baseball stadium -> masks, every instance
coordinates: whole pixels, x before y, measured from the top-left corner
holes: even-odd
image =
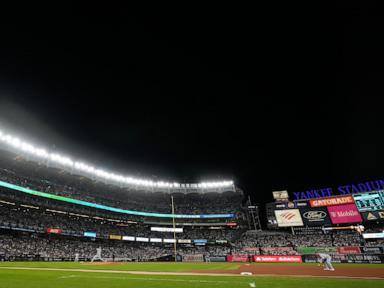
[[[267,223],[261,223],[260,207],[251,201],[232,180],[195,183],[179,183],[132,177],[94,166],[55,151],[50,151],[28,142],[6,130],[0,130],[0,288],[29,287],[43,288],[48,287],[248,287],[299,287],[304,284],[313,287],[384,287],[384,181],[365,183],[370,189],[357,193],[332,196],[303,192],[300,199],[291,200],[288,191],[273,191],[275,201],[265,205]]]

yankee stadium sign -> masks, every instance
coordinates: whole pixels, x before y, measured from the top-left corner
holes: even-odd
[[[319,198],[335,196],[340,195],[347,195],[367,192],[379,190],[384,190],[384,180],[378,180],[374,181],[370,181],[356,184],[344,185],[338,186],[337,189],[329,188],[316,189],[298,192],[293,192],[294,200],[301,200]]]

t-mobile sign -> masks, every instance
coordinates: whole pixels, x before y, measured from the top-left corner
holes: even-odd
[[[333,224],[355,223],[361,223],[362,219],[360,214],[355,204],[350,204],[346,205],[332,206],[327,207],[331,220]]]

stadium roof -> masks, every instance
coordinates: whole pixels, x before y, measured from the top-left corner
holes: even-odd
[[[70,156],[43,148],[23,140],[23,139],[7,132],[0,130],[0,148],[22,155],[33,161],[41,162],[50,167],[60,168],[73,174],[81,175],[97,181],[101,181],[106,183],[135,189],[164,192],[183,192],[181,193],[196,192],[200,193],[207,192],[223,192],[230,191],[234,192],[238,191],[235,186],[233,181],[212,181],[196,183],[182,183],[162,181],[155,181],[148,179],[138,178],[127,175],[123,175],[113,171],[109,171],[101,167],[95,167],[92,165]]]

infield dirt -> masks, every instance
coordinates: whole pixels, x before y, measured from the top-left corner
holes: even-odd
[[[359,267],[354,267],[352,263],[349,267],[337,267],[335,271],[329,271],[323,270],[323,268],[316,265],[299,265],[269,264],[263,264],[242,264],[239,269],[231,270],[198,270],[193,272],[204,274],[209,273],[232,274],[239,274],[242,272],[250,272],[254,275],[273,276],[293,276],[297,277],[300,276],[305,277],[316,276],[334,278],[358,278],[365,279],[370,278],[384,279],[384,269],[381,267],[371,267],[367,268]]]

